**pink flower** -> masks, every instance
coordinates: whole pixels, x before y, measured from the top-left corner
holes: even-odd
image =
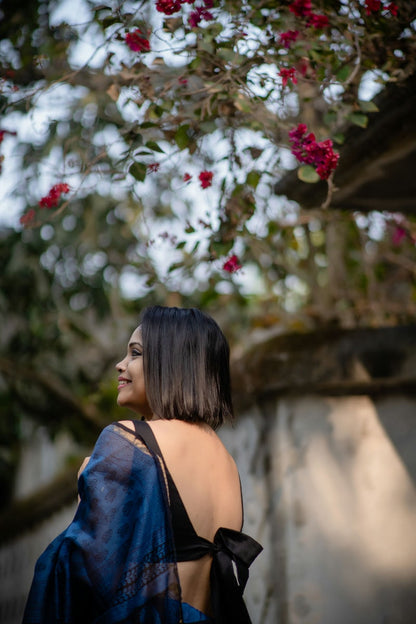
[[[299,31],[295,30],[290,30],[280,34],[279,39],[279,40],[281,44],[284,48],[289,49],[291,45],[291,43],[295,42],[299,36]]]
[[[381,7],[381,0],[365,0],[365,7],[367,16],[369,16],[373,13],[380,11]]]
[[[156,162],[155,162],[148,165],[147,168],[149,172],[156,172],[158,171],[160,167],[160,163]]]
[[[58,183],[51,188],[47,196],[42,197],[38,203],[41,208],[47,208],[49,209],[57,206],[60,198],[61,194],[69,192],[70,188],[68,184],[64,183]]]
[[[319,177],[324,180],[329,178],[332,172],[336,169],[339,158],[339,154],[333,151],[333,142],[329,139],[321,142],[317,142],[313,133],[309,133],[306,124],[300,124],[289,132],[289,139],[292,144],[291,152],[296,157],[299,162],[314,166]]]
[[[392,241],[393,245],[397,246],[401,244],[403,240],[407,237],[407,232],[403,227],[397,226],[394,231],[392,237]]]
[[[280,69],[279,74],[279,75],[282,79],[282,83],[283,89],[287,84],[290,79],[293,84],[297,84],[296,71],[296,69],[292,67],[288,69],[284,68]]]
[[[21,216],[19,220],[22,225],[26,227],[27,226],[33,223],[35,219],[35,214],[36,214],[34,209],[30,209],[29,211]]]
[[[142,32],[138,29],[132,32],[127,34],[125,38],[126,43],[131,50],[137,52],[150,52],[150,43],[148,39],[142,36]]]
[[[312,12],[308,18],[307,25],[316,29],[322,29],[329,26],[329,20],[327,16],[313,13]]]
[[[243,267],[239,263],[238,257],[236,255],[232,255],[223,265],[223,270],[227,271],[225,272],[233,273],[237,271]]]
[[[188,23],[190,24],[191,28],[196,28],[202,19],[209,21],[213,19],[213,16],[211,12],[206,10],[206,9],[201,7],[197,7],[190,15],[188,19]]]
[[[392,16],[397,17],[398,13],[398,7],[393,1],[386,6],[386,9]]]
[[[183,85],[187,85],[188,81],[188,79],[184,77],[179,77],[178,80],[179,84]]]
[[[311,0],[296,0],[289,6],[289,10],[293,13],[298,17],[308,17],[312,11],[312,7]]]
[[[199,179],[201,183],[201,189],[205,189],[211,186],[212,184],[213,172],[205,170],[199,173]]]
[[[156,5],[156,10],[167,15],[171,15],[176,12],[180,10],[182,3],[180,0],[157,0]]]
[[[185,173],[183,176],[183,181],[186,182],[190,181],[192,177],[192,175],[188,173]]]

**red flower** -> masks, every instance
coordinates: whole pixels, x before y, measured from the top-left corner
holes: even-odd
[[[160,167],[160,163],[156,162],[149,164],[147,167],[150,173],[151,172],[156,172],[158,171]]]
[[[7,130],[0,130],[0,144],[3,142],[4,138],[5,135],[8,134],[12,136],[16,136],[16,132]]]
[[[201,183],[201,189],[205,189],[211,186],[212,184],[213,172],[205,170],[199,174],[199,179]]]
[[[397,17],[398,13],[398,6],[393,2],[386,6],[386,9],[392,16]]]
[[[184,77],[179,77],[178,80],[179,84],[183,85],[187,85],[188,81],[188,79]]]
[[[56,207],[60,198],[61,194],[69,192],[70,188],[68,184],[64,183],[60,183],[53,186],[49,192],[47,196],[42,197],[39,203],[40,208],[49,208]]]
[[[380,11],[381,7],[381,0],[365,0],[365,7],[367,16],[369,16],[373,13]]]
[[[127,34],[125,38],[126,43],[131,50],[137,52],[150,52],[150,44],[149,40],[142,36],[141,30],[137,29],[132,32]]]
[[[392,237],[392,243],[396,246],[400,245],[402,242],[407,236],[407,231],[403,228],[399,226],[397,226],[394,231]]]
[[[19,221],[25,227],[31,224],[35,219],[35,214],[36,214],[34,209],[30,209],[29,211],[21,216]]]
[[[186,182],[190,181],[192,177],[193,176],[188,173],[185,173],[183,176],[183,181]]]
[[[223,270],[227,271],[225,272],[233,273],[237,271],[243,267],[239,263],[238,257],[236,255],[232,255],[223,265]]]
[[[290,30],[280,34],[279,39],[279,40],[281,44],[284,48],[289,49],[291,44],[295,42],[299,36],[299,31],[295,30]]]
[[[213,19],[213,16],[211,12],[206,10],[206,9],[201,7],[197,7],[190,15],[188,19],[188,23],[190,24],[191,28],[196,28],[202,19],[209,21]]]
[[[182,2],[179,0],[157,0],[156,7],[157,11],[164,13],[166,15],[171,15],[176,12],[180,10]]]
[[[320,178],[324,180],[329,178],[332,172],[336,169],[339,158],[339,154],[333,151],[333,142],[329,139],[321,142],[317,142],[313,133],[309,133],[306,124],[300,124],[289,132],[289,139],[292,144],[292,152],[299,162],[314,166]]]
[[[307,25],[315,28],[316,29],[322,29],[328,26],[329,26],[329,20],[327,16],[313,13],[311,13],[308,19],[307,24]]]
[[[289,6],[289,10],[293,13],[298,17],[308,17],[312,11],[312,7],[311,0],[296,0]]]
[[[293,84],[297,84],[296,72],[296,68],[292,68],[286,69],[287,68],[283,68],[279,70],[279,75],[282,79],[282,84],[283,88],[286,87],[288,80],[291,80]]]

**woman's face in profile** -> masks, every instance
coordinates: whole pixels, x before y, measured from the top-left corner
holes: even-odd
[[[130,338],[128,345],[126,357],[115,366],[119,372],[118,383],[118,395],[117,402],[120,406],[129,408],[145,417],[151,417],[152,413],[147,401],[144,378],[143,363],[143,352],[141,330],[140,325],[133,333]]]

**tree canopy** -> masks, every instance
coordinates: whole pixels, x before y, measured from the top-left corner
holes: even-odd
[[[245,329],[280,324],[285,330],[302,330],[333,322],[342,326],[397,324],[414,319],[416,223],[411,215],[334,210],[330,205],[336,191],[336,172],[350,125],[365,129],[371,116],[379,114],[374,95],[392,83],[403,82],[414,73],[416,8],[412,0],[295,0],[291,1],[171,0],[114,1],[72,0],[3,0],[0,6],[0,108],[2,117],[0,131],[3,197],[2,274],[3,353],[1,369],[4,406],[17,397],[19,409],[37,410],[53,430],[52,403],[59,405],[57,423],[69,412],[76,413],[84,424],[100,417],[84,404],[91,385],[98,389],[115,347],[133,325],[138,306],[150,302],[197,304],[214,313],[236,341]],[[276,183],[297,167],[300,185],[325,181],[328,195],[322,204],[308,209],[275,194]],[[9,366],[21,364],[22,375],[16,380]]]

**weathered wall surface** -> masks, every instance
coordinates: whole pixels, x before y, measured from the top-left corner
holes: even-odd
[[[416,620],[416,530],[416,399],[387,397],[373,401],[367,397],[319,397],[281,398],[243,416],[235,429],[224,431],[223,438],[235,456],[241,472],[246,504],[245,530],[259,539],[266,548],[253,565],[247,592],[247,602],[255,624],[414,624]]]
[[[220,435],[236,460],[240,471],[245,501],[245,531],[263,544],[265,550],[252,565],[245,598],[254,624],[415,624],[416,616],[416,387],[415,379],[416,331],[408,330],[375,334],[376,340],[369,338],[368,333],[356,332],[348,336],[339,331],[331,336],[274,340],[258,345],[234,366],[236,395],[239,417],[234,427],[224,427]],[[48,542],[68,525],[74,514],[73,493],[59,498],[59,511],[0,546],[0,623],[19,624],[35,561]],[[59,459],[46,448],[42,437],[42,452]]]

